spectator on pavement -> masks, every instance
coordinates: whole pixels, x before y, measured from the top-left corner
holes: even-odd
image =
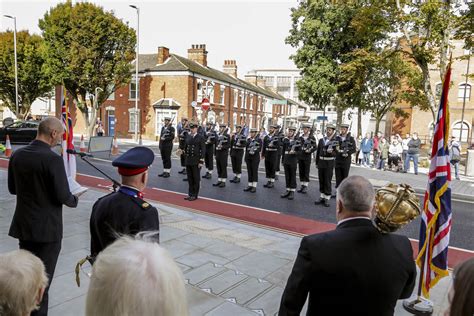
[[[376,136],[374,137],[373,138],[373,155],[374,161],[373,159],[374,164],[374,168],[378,168],[377,167],[379,164],[380,153],[379,146],[381,140],[383,136],[381,132],[377,132]]]
[[[366,133],[366,136],[362,139],[361,146],[361,150],[363,154],[363,163],[362,161],[363,166],[368,167],[370,167],[370,154],[373,148],[373,141],[370,136],[370,133]]]
[[[104,135],[104,131],[103,124],[100,118],[97,118],[96,124],[95,129],[96,127],[96,132],[97,136],[102,136]]]
[[[410,134],[406,134],[406,138],[401,141],[402,147],[402,160],[403,164],[405,164],[406,156],[407,158],[408,148],[408,143],[411,139]]]
[[[448,297],[450,308],[446,311],[445,316],[457,316],[474,315],[474,258],[471,258],[456,266],[453,273],[453,285],[448,293]]]
[[[99,254],[93,266],[91,279],[86,300],[86,316],[101,316],[105,315],[124,316],[132,315],[149,316],[188,316],[184,278],[180,269],[166,250],[153,241],[147,241],[147,233],[136,239],[129,237],[121,237]]]
[[[461,146],[454,136],[452,136],[449,145],[449,157],[451,165],[454,167],[455,173],[455,178],[459,180],[460,180],[459,173],[459,165],[461,158]]]
[[[400,169],[399,167],[400,163],[400,159],[403,149],[402,150],[402,146],[398,141],[396,137],[389,147],[388,167],[392,170],[394,170],[398,172]]]
[[[356,148],[355,163],[358,165],[360,165],[362,160],[361,156],[360,158],[361,150],[362,137],[363,136],[359,135],[356,140]]]
[[[411,139],[409,140],[408,144],[408,148],[407,155],[405,161],[405,172],[409,172],[410,166],[410,161],[413,160],[414,168],[414,172],[417,176],[418,172],[418,161],[420,150],[421,145],[421,141],[418,137],[418,133],[414,132]]]
[[[375,315],[380,316],[393,315],[397,299],[409,298],[415,285],[416,271],[411,244],[407,237],[394,234],[385,234],[378,231],[371,221],[375,200],[374,188],[368,180],[360,176],[350,176],[343,181],[337,189],[336,206],[336,216],[338,223],[335,230],[303,237],[295,263],[282,296],[279,315],[299,315],[309,293],[307,315]]]
[[[388,143],[384,137],[383,136],[380,140],[379,145],[379,158],[378,169],[381,170],[385,170],[385,165],[387,161],[388,157],[389,148],[389,144]]]
[[[22,316],[26,316],[38,308],[43,296],[44,291],[48,283],[48,279],[46,275],[44,264],[40,259],[29,252],[24,250],[14,250],[0,255],[0,315]]]

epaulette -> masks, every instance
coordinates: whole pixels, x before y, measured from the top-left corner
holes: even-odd
[[[149,203],[142,199],[138,197],[129,196],[132,200],[133,201],[142,208],[142,209],[147,210],[151,208],[153,208],[153,206]]]

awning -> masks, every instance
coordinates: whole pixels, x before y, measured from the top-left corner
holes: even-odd
[[[181,105],[179,105],[181,104],[172,98],[162,98],[152,104],[152,105],[155,109],[159,108],[160,109],[179,109]]]

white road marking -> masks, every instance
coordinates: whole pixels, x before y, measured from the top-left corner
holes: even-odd
[[[236,206],[252,208],[255,209],[271,213],[280,214],[282,214],[280,212],[256,207],[239,204],[225,201],[215,199],[206,197],[199,197],[200,199],[204,199],[218,202]],[[161,189],[153,187],[152,189],[159,191],[161,191],[178,194],[180,195],[187,196],[187,194],[182,193],[169,190]]]
[[[452,246],[449,246],[449,249],[451,249],[463,252],[474,254],[474,251],[472,250],[465,249]],[[411,238],[408,239],[415,242],[418,242],[419,244],[419,240]]]
[[[103,179],[105,178],[89,175],[87,174],[77,173],[77,175],[85,176],[94,178],[99,179],[105,180]]]

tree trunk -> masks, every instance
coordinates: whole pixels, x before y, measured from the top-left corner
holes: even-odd
[[[425,63],[422,64],[418,63],[418,64],[422,71],[423,77],[423,89],[426,96],[428,100],[430,106],[430,110],[432,114],[433,122],[436,120],[436,102],[431,87],[429,69],[428,65]]]
[[[338,127],[342,124],[343,112],[343,110],[341,106],[337,106],[336,108],[337,116],[336,123]]]
[[[357,136],[362,135],[362,113],[363,115],[362,110],[360,106],[358,109],[357,127]]]
[[[376,116],[375,117],[376,122],[375,127],[375,133],[374,133],[376,136],[379,131],[380,126],[380,122],[383,116],[382,117]]]

